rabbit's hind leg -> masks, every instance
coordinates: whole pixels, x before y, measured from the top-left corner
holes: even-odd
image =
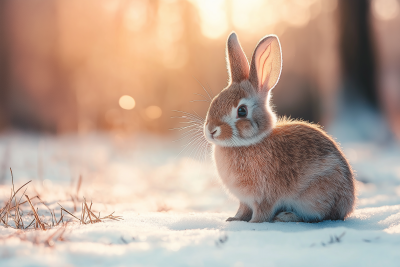
[[[346,171],[333,171],[331,175],[320,177],[297,198],[297,210],[302,218],[305,222],[319,222],[325,220],[344,220],[352,211],[354,207],[354,202],[355,198],[354,193],[354,186],[352,182],[352,177],[347,177],[345,172]]]
[[[281,212],[277,215],[276,215],[273,221],[276,222],[302,222],[303,220],[295,214],[291,212]]]

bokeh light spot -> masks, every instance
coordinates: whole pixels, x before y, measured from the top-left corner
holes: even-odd
[[[120,107],[126,110],[130,110],[134,108],[136,103],[135,104],[135,100],[132,97],[128,95],[123,95],[125,96],[120,97],[119,102]]]
[[[146,0],[138,0],[136,1],[131,1],[126,11],[125,12],[124,23],[127,28],[128,29],[134,32],[136,32],[142,29],[145,25],[147,21],[147,12],[148,4]]]
[[[152,119],[156,119],[160,117],[161,117],[162,113],[162,111],[160,107],[156,106],[150,106],[146,108],[145,113],[146,114],[148,118]]]
[[[373,12],[375,16],[376,17],[381,20],[390,20],[396,18],[399,13],[399,3],[395,0],[374,0],[372,4],[373,8]]]

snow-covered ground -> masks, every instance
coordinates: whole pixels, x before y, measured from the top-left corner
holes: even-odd
[[[82,185],[78,195],[94,202],[93,209],[103,213],[114,211],[123,217],[123,221],[108,221],[96,224],[82,225],[75,221],[67,226],[63,241],[56,241],[50,246],[45,242],[58,228],[43,232],[30,230],[19,234],[13,229],[0,226],[0,266],[330,266],[399,266],[400,260],[400,147],[394,144],[376,145],[365,143],[341,143],[357,174],[359,195],[358,207],[352,216],[343,222],[328,221],[316,224],[300,223],[270,223],[254,224],[243,222],[225,222],[226,218],[233,215],[238,205],[235,200],[229,198],[220,186],[213,167],[209,162],[200,162],[185,156],[176,157],[179,151],[175,144],[159,137],[139,136],[126,139],[116,136],[105,135],[50,137],[10,133],[0,136],[0,201],[4,201],[10,196],[11,180],[8,168],[13,167],[15,186],[18,187],[29,180],[33,180],[26,193],[31,197],[38,194],[59,217],[58,202],[68,209],[73,210],[71,195],[76,194],[78,177],[82,175]],[[35,202],[43,218],[50,218],[46,208]]]

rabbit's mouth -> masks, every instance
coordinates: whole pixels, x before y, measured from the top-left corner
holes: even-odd
[[[221,135],[221,129],[220,127],[216,127],[211,131],[207,131],[209,132],[208,134],[210,138],[211,139],[215,139],[219,136]]]
[[[218,137],[220,137],[222,131],[220,126],[212,127],[211,129],[206,125],[205,124],[204,130],[204,134],[208,142],[213,143],[215,143]]]

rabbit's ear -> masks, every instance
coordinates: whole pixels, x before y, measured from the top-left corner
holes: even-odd
[[[243,80],[248,79],[249,75],[249,64],[236,35],[233,31],[229,37],[227,41],[226,51],[227,55],[226,54],[228,72],[229,76],[229,83],[235,82],[239,82]]]
[[[267,92],[274,88],[278,81],[280,77],[282,66],[282,59],[281,48],[279,40],[276,35],[270,35],[263,38],[258,44],[253,54],[250,69],[250,75],[249,80],[255,88],[259,91]]]

